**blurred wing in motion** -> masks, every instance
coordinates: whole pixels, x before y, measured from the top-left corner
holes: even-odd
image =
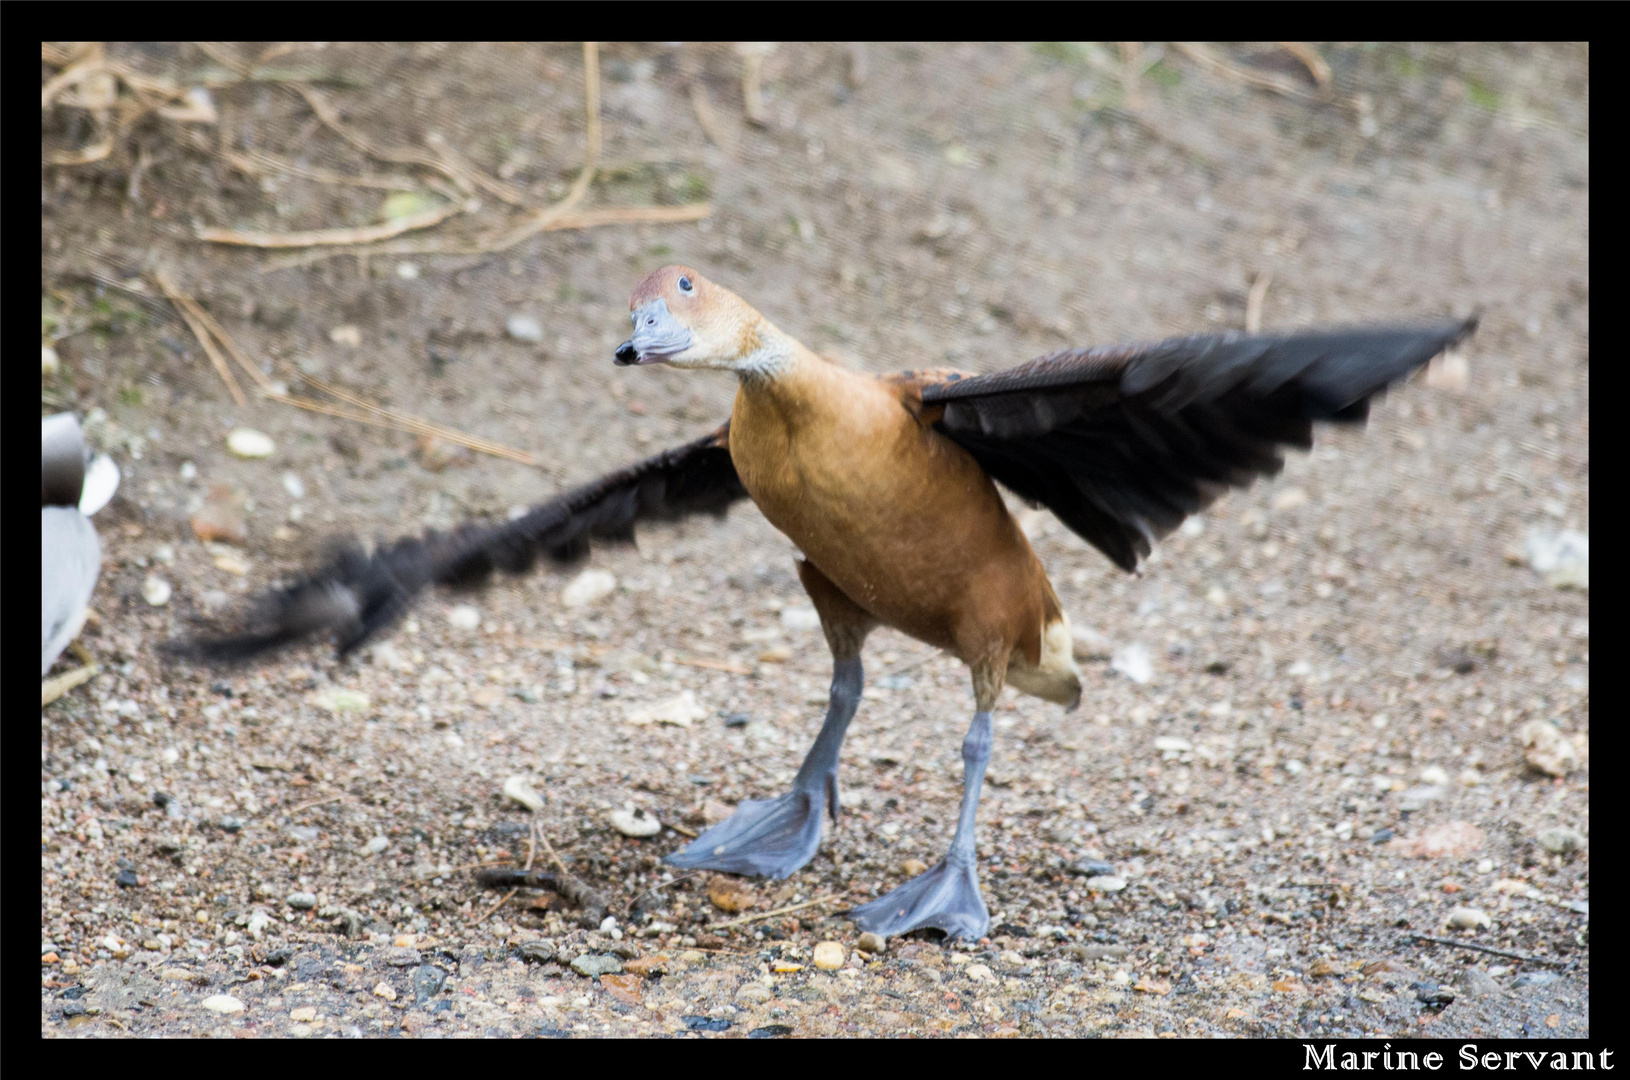
[[[562,565],[586,556],[593,541],[631,542],[638,523],[675,520],[701,512],[723,517],[731,503],[747,497],[729,454],[727,424],[711,434],[599,478],[536,507],[523,516],[503,524],[466,524],[448,533],[398,540],[369,554],[353,542],[338,549],[323,568],[293,586],[269,593],[256,604],[247,630],[237,634],[185,642],[172,647],[177,654],[207,660],[226,661],[246,659],[319,633],[333,632],[341,656],[352,651],[399,618],[429,584],[469,587],[484,583],[496,568],[518,574],[532,569],[540,555]]]
[[[1156,541],[1232,486],[1243,486],[1283,468],[1282,446],[1310,448],[1314,421],[1362,422],[1371,397],[1474,331],[1476,318],[1411,327],[1360,328],[1269,336],[1232,334],[1173,338],[1161,342],[1065,351],[1002,372],[929,381],[921,389],[924,406],[944,406],[936,427],[970,452],[992,477],[1034,504],[1043,505],[1122,568],[1132,572]]]

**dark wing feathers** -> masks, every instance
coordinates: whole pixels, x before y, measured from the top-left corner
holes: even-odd
[[[536,507],[515,520],[499,524],[471,523],[447,532],[399,540],[368,553],[353,542],[338,547],[321,570],[294,585],[263,596],[251,618],[254,628],[240,634],[183,643],[175,651],[209,661],[244,659],[320,632],[333,632],[343,656],[398,619],[427,586],[437,584],[468,587],[485,581],[495,569],[518,574],[530,570],[541,556],[562,564],[585,556],[594,542],[630,542],[638,523],[674,520],[701,512],[722,516],[733,502],[746,497],[728,450],[728,424],[711,434],[599,478]]]
[[[1047,507],[1072,529],[1130,572],[1158,539],[1228,489],[1280,471],[1282,447],[1310,448],[1314,421],[1358,422],[1367,416],[1369,399],[1475,329],[1476,318],[1414,327],[1364,328],[1270,336],[1216,335],[1062,352],[1002,372],[926,383],[921,391],[924,405],[944,405],[938,428],[972,453],[991,476],[1027,500]]]

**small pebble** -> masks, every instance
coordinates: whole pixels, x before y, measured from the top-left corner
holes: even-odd
[[[238,457],[248,459],[269,458],[275,451],[275,444],[270,437],[258,431],[247,428],[236,428],[228,436],[226,442],[229,452]]]
[[[173,595],[173,589],[169,582],[155,575],[149,574],[145,579],[142,590],[143,599],[149,606],[161,607],[167,604]]]
[[[589,954],[584,954],[571,961],[571,967],[580,974],[587,977],[595,977],[607,974],[619,974],[623,970],[621,961],[618,957]]]
[[[303,498],[306,493],[306,488],[301,478],[296,473],[285,471],[282,476],[282,484],[285,490],[291,497],[296,499]]]
[[[55,378],[60,369],[60,363],[57,351],[49,345],[42,345],[42,378],[49,379]]]
[[[506,324],[506,330],[511,337],[517,340],[535,344],[544,341],[544,331],[539,321],[531,316],[516,313],[508,318]]]
[[[353,348],[361,346],[362,338],[360,329],[354,325],[348,324],[334,327],[330,330],[329,335],[331,342],[340,345]]]
[[[614,575],[607,571],[598,569],[588,569],[583,571],[561,591],[560,600],[563,606],[573,608],[586,606],[604,598],[616,589],[617,581]]]
[[[396,990],[387,982],[381,981],[373,988],[373,994],[388,1001],[395,1001],[397,997]]]
[[[653,836],[661,831],[662,825],[658,817],[641,808],[630,809],[621,809],[613,811],[610,816],[613,827],[620,833],[629,837],[640,838]]]
[[[366,710],[371,703],[368,695],[359,691],[339,688],[330,688],[312,695],[311,703],[322,710],[333,713],[358,712]]]
[[[1548,584],[1555,588],[1575,588],[1588,591],[1589,583],[1589,535],[1566,529],[1553,532],[1536,527],[1530,530],[1526,538],[1525,551],[1530,567],[1544,575]]]
[[[835,970],[842,967],[846,957],[845,951],[842,945],[834,941],[823,941],[816,945],[813,951],[813,962],[816,967],[823,970]]]
[[[820,617],[813,606],[790,606],[782,609],[780,616],[780,620],[783,627],[790,630],[801,631],[818,629],[820,625]]]
[[[244,1003],[231,995],[223,994],[217,994],[206,998],[200,1003],[202,1007],[210,1011],[221,1014],[233,1014],[243,1012],[245,1008]]]
[[[1586,843],[1585,837],[1574,828],[1563,826],[1544,829],[1538,834],[1537,840],[1541,847],[1552,854],[1565,855],[1582,849]]]
[[[783,663],[792,659],[794,655],[793,649],[786,645],[778,645],[766,649],[760,653],[758,658],[761,663]]]
[[[512,776],[503,783],[502,792],[505,796],[534,813],[544,808],[544,800],[530,785],[523,776]]]
[[[901,863],[901,870],[909,877],[915,877],[927,871],[928,867],[922,860],[914,858],[910,858]]]
[[[471,605],[465,605],[456,605],[448,611],[448,623],[457,630],[473,630],[480,626],[481,616],[479,609]]]
[[[285,899],[288,906],[297,910],[310,910],[316,906],[317,899],[315,893],[298,891],[289,894]]]
[[[289,1015],[291,1020],[300,1023],[309,1023],[315,1020],[318,1012],[314,1006],[303,1006],[291,1010]]]
[[[1533,720],[1524,724],[1517,732],[1518,739],[1525,749],[1525,761],[1533,768],[1549,776],[1565,777],[1579,765],[1579,753],[1574,743],[1553,724],[1544,720]]]
[[[1126,878],[1114,875],[1100,875],[1086,878],[1083,884],[1086,888],[1106,893],[1123,891],[1127,886],[1128,882]]]
[[[382,835],[376,835],[369,840],[363,847],[363,851],[368,854],[377,854],[383,852],[389,845],[388,838]]]
[[[1450,911],[1445,920],[1445,927],[1457,929],[1480,929],[1492,926],[1492,920],[1487,913],[1477,908],[1458,906]]]
[[[1140,643],[1133,643],[1116,650],[1111,659],[1111,670],[1139,684],[1146,684],[1152,680],[1152,661],[1148,648]]]
[[[884,953],[887,946],[885,938],[873,932],[862,933],[857,942],[857,948],[861,951],[876,955]]]
[[[657,705],[636,709],[627,714],[626,721],[630,724],[640,726],[656,723],[686,727],[708,715],[708,711],[697,702],[693,691],[685,690],[676,697]]]
[[[546,963],[555,960],[557,956],[556,946],[551,942],[542,939],[524,942],[517,948],[521,960],[533,963]]]

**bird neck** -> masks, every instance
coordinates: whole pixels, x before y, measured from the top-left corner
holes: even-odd
[[[760,314],[747,335],[747,348],[740,361],[732,366],[744,389],[752,388],[767,389],[772,384],[788,378],[796,378],[800,371],[812,364],[824,364],[821,359],[795,339],[782,331]]]

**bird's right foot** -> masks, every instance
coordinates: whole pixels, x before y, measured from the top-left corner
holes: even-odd
[[[773,878],[785,878],[809,862],[818,851],[826,793],[823,787],[813,791],[798,789],[770,800],[744,800],[730,818],[709,829],[685,848],[666,857],[667,864],[685,869],[706,869]]]

